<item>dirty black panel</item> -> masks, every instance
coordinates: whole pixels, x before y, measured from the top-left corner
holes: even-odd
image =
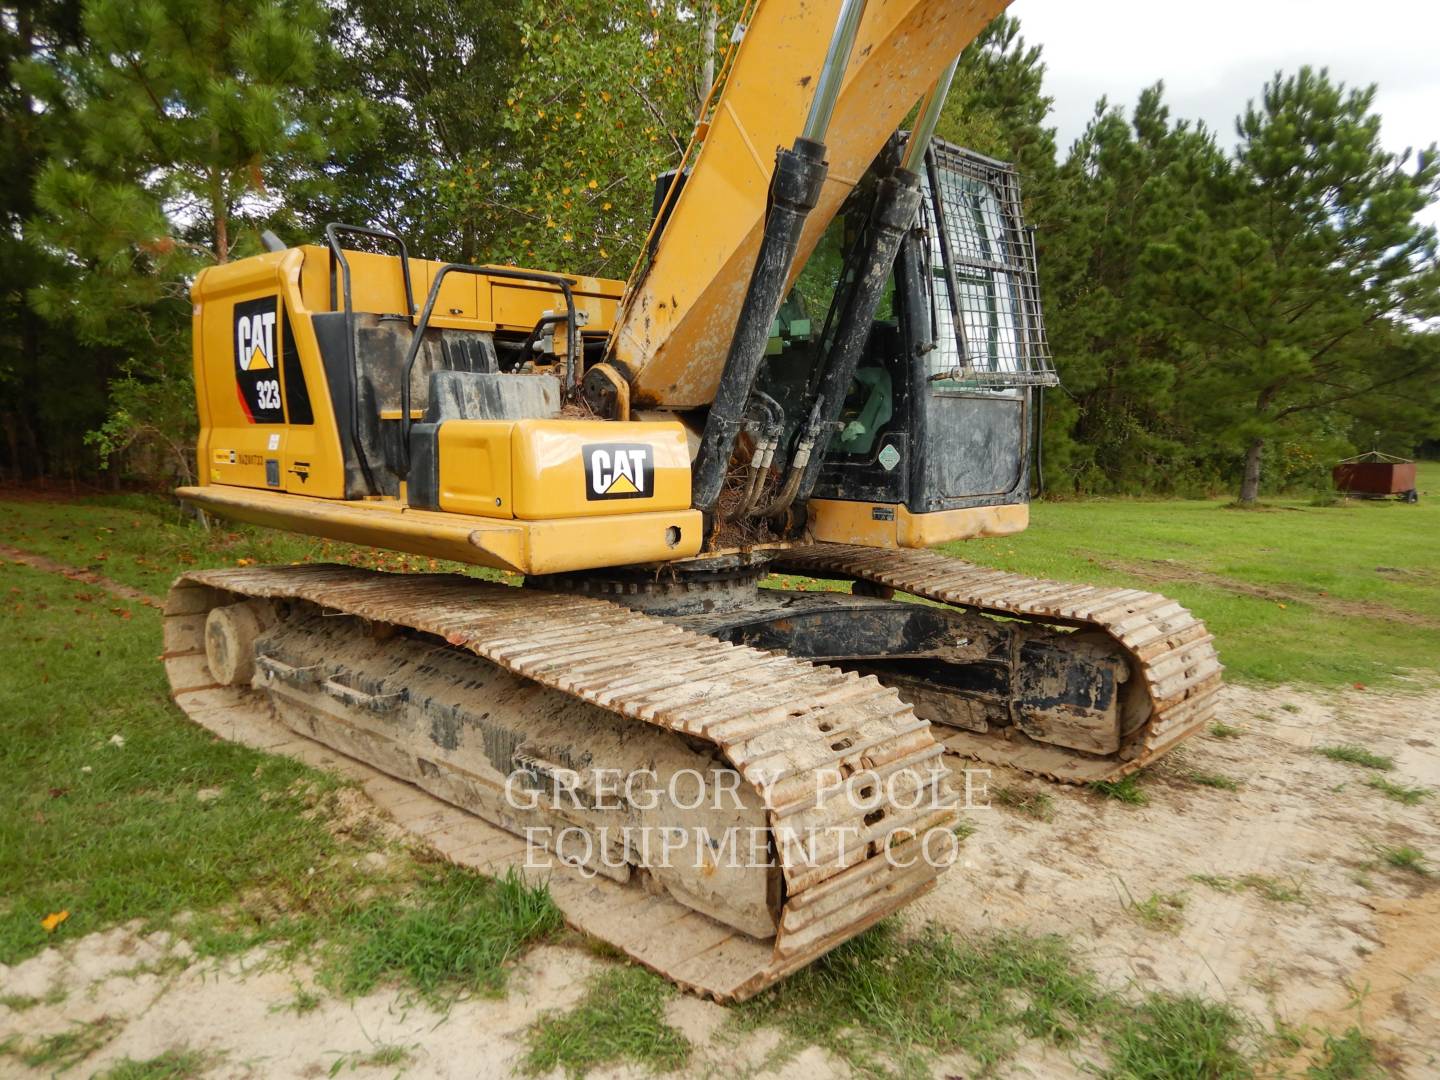
[[[409,505],[418,509],[439,510],[439,441],[440,423],[415,423],[410,430],[410,467],[407,485],[407,499]]]
[[[397,422],[381,422],[381,410],[399,410],[406,355],[413,331],[409,319],[358,312],[353,315],[357,373],[351,370],[346,345],[346,322],[344,312],[315,314],[312,319],[337,421],[345,465],[345,498],[353,499],[371,495],[397,495],[405,467]],[[412,409],[427,408],[431,372],[448,371],[493,374],[499,370],[492,334],[431,327],[427,330],[416,358],[412,381]],[[369,480],[361,463],[360,450],[369,468]]]
[[[339,437],[344,467],[344,499],[356,499],[372,493],[361,469],[355,447],[351,421],[355,389],[346,349],[346,320],[343,312],[319,313],[312,316],[312,323],[326,378]]]
[[[911,508],[930,512],[965,504],[977,497],[1012,497],[1006,501],[1024,502],[1027,497],[1027,411],[1024,397],[990,394],[934,393],[923,404],[927,414],[928,445],[922,459],[917,493],[919,505]]]

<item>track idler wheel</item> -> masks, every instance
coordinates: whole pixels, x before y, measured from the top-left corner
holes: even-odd
[[[250,600],[211,609],[206,618],[204,637],[206,657],[211,673],[218,684],[225,686],[249,686],[255,673],[255,647],[257,639],[278,621],[272,605],[263,600]]]

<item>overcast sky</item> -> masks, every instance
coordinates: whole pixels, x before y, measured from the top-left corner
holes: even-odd
[[[1167,0],[1014,0],[1009,12],[1019,19],[1026,42],[1043,45],[1047,91],[1055,100],[1051,118],[1062,153],[1083,130],[1100,95],[1130,110],[1141,88],[1163,79],[1172,116],[1201,119],[1216,132],[1227,151],[1235,146],[1234,120],[1278,68],[1290,73],[1303,64],[1328,67],[1334,77],[1351,85],[1379,84],[1375,107],[1382,117],[1382,137],[1389,150],[1418,149],[1440,140],[1440,0],[1212,0],[1202,3]],[[1440,225],[1440,207],[1431,207],[1427,220]]]

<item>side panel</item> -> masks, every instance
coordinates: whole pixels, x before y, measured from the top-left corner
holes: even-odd
[[[590,517],[687,509],[690,504],[690,463],[684,427],[678,423],[523,420],[515,423],[512,438],[512,480],[515,517],[531,520]]]
[[[441,510],[485,517],[510,518],[514,516],[512,493],[512,436],[515,423],[503,421],[472,421],[458,420],[441,423],[438,433],[438,505]]]
[[[1023,531],[1029,524],[1029,503],[991,505],[914,514],[904,506],[846,500],[812,499],[808,505],[809,516],[808,531],[815,541],[883,548],[923,548],[946,542],[976,538],[1004,536]]]
[[[275,255],[254,260],[240,272],[225,273],[232,267],[215,267],[200,275],[195,285],[196,397],[204,400],[201,475],[208,482],[273,489],[284,489],[282,463],[286,431],[281,391],[279,271],[283,256]]]
[[[344,493],[339,446],[329,394],[308,311],[299,293],[303,251],[290,249],[207,269],[198,276],[191,293],[194,304],[194,372],[201,429],[198,450],[201,483],[217,483],[338,498]]]
[[[545,311],[563,311],[563,300],[557,290],[540,284],[451,272],[444,278],[431,322],[434,327],[487,331],[497,329],[528,333]],[[351,267],[353,311],[400,315],[404,308],[404,289],[397,256],[345,250]],[[624,283],[617,280],[577,275],[570,279],[578,313],[584,313],[588,332],[604,332],[612,327]],[[344,310],[337,273],[336,304],[331,304],[331,254],[327,247],[306,244],[301,286],[307,307],[316,312]],[[416,314],[422,309],[441,262],[411,257],[410,268]]]

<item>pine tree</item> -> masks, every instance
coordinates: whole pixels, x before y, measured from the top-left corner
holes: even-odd
[[[36,213],[27,234],[41,250],[64,254],[72,273],[31,289],[30,302],[52,323],[71,327],[87,343],[125,350],[122,377],[112,385],[111,417],[98,436],[102,451],[112,451],[139,437],[160,442],[171,452],[182,475],[190,469],[185,435],[195,424],[189,383],[188,280],[201,266],[258,250],[258,228],[283,208],[277,192],[318,169],[336,140],[363,131],[365,114],[359,103],[318,83],[328,17],[316,0],[87,0],[81,20],[88,45],[34,57],[20,72],[27,89],[44,103],[49,157],[35,184]]]
[[[1045,69],[1040,46],[1029,46],[1020,32],[1020,22],[1010,15],[994,19],[964,51],[936,133],[941,137],[993,157],[1015,164],[1027,181],[1027,199],[1045,184],[1055,167],[1055,130],[1046,124],[1054,100],[1042,92]]]
[[[1156,310],[1142,263],[1148,244],[1169,234],[1186,215],[1200,210],[1213,177],[1224,175],[1228,165],[1205,127],[1171,121],[1160,84],[1143,90],[1129,120],[1102,100],[1086,130],[1074,144],[1053,185],[1050,229],[1042,261],[1051,339],[1064,388],[1054,415],[1066,429],[1049,431],[1052,462],[1065,470],[1066,485],[1081,490],[1123,491],[1188,489],[1205,483],[1196,465],[1194,435],[1175,408],[1177,387],[1186,376],[1186,344],[1178,326]]]
[[[405,238],[414,254],[471,264],[486,260],[524,220],[503,210],[511,177],[505,164],[511,156],[502,100],[517,76],[522,50],[517,5],[481,0],[347,0],[337,16],[330,79],[363,95],[375,120],[373,133],[337,155],[328,169],[329,187],[291,186],[287,200],[295,209],[300,236],[317,236],[329,220],[388,228]]]
[[[12,480],[42,480],[83,471],[88,458],[81,436],[104,418],[104,382],[117,357],[103,350],[82,351],[70,326],[47,326],[26,299],[31,288],[67,273],[63,257],[27,241],[24,225],[35,212],[33,184],[47,157],[41,130],[46,120],[41,105],[16,76],[31,57],[79,47],[83,41],[78,2],[63,0],[8,7],[0,21],[0,168],[4,172],[0,192],[0,385],[0,474]]]
[[[1383,150],[1379,116],[1372,112],[1375,87],[1350,91],[1321,71],[1304,68],[1291,77],[1276,76],[1240,118],[1236,169],[1216,183],[1212,207],[1194,214],[1169,242],[1156,245],[1149,259],[1158,296],[1189,337],[1204,364],[1188,389],[1185,405],[1244,455],[1239,501],[1252,504],[1259,495],[1264,448],[1295,429],[1341,431],[1347,426],[1343,418],[1383,394],[1412,391],[1436,378],[1434,349],[1396,347],[1420,322],[1440,316],[1440,272],[1434,228],[1421,225],[1415,216],[1440,195],[1440,159],[1433,145],[1415,160]]]

